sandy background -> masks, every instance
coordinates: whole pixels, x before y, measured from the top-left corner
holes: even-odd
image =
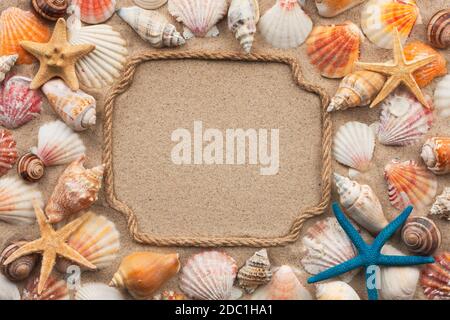
[[[136,211],[142,230],[159,235],[241,235],[270,236],[283,234],[301,208],[315,204],[319,198],[319,172],[320,119],[319,102],[316,96],[301,91],[293,82],[288,67],[275,64],[255,64],[216,62],[175,61],[171,62],[149,62],[138,69],[133,85],[118,101],[115,116],[114,141],[114,154],[117,194]],[[182,127],[192,130],[193,120],[202,120],[205,128],[280,128],[280,171],[278,176],[259,176],[259,166],[174,166],[170,160],[171,141],[170,134],[174,129]],[[409,147],[391,148],[377,144],[372,169],[359,178],[360,182],[368,182],[378,195],[388,216],[398,213],[389,203],[383,173],[384,166],[394,157],[419,160],[420,143]],[[121,233],[121,257],[138,250],[175,251],[180,252],[182,261],[200,249],[156,248],[139,245],[131,241],[126,229],[125,220],[113,210],[109,209],[102,195],[93,210],[115,222]],[[88,167],[101,162],[103,106],[104,92],[88,90],[98,99],[98,122],[95,128],[81,134],[87,147]],[[221,33],[218,38],[197,39],[189,40],[183,49],[240,50],[239,45],[223,21],[218,25]],[[37,133],[40,125],[57,117],[49,107],[45,104],[41,117],[14,132],[21,154],[37,143]],[[299,58],[308,81],[322,84],[332,96],[340,81],[322,78],[308,61],[304,44],[297,49],[281,51]],[[301,245],[299,241],[289,246],[268,249],[273,266],[284,264],[300,267]],[[117,16],[113,16],[108,22],[127,39],[130,54],[151,49],[130,27]],[[334,130],[350,119],[370,124],[378,119],[380,110],[359,109],[333,114]],[[330,20],[318,16],[313,0],[308,0],[305,9],[316,25],[342,22],[348,19],[359,25],[361,5]],[[365,38],[361,52],[361,61],[385,61],[391,58],[391,50],[377,48]],[[450,5],[448,0],[418,1],[424,23],[428,21],[434,12]],[[15,233],[37,236],[37,227],[18,227],[0,223],[0,243]],[[64,167],[50,168],[39,185],[47,199]],[[82,281],[109,282],[120,262],[119,257],[112,266],[100,272],[83,274]],[[433,128],[422,140],[434,135],[450,135],[448,120],[437,117]],[[253,248],[224,249],[241,264],[253,253]],[[281,52],[270,47],[258,33],[253,52]],[[0,2],[0,11],[12,5],[29,10],[29,1],[5,0]],[[443,233],[442,250],[449,249],[448,222],[437,221]],[[38,67],[34,65],[14,68],[17,74],[32,77]],[[425,25],[417,25],[410,38],[425,41]],[[365,299],[361,274],[353,280],[352,284]],[[274,0],[260,0],[261,15],[274,4]],[[450,177],[439,177],[439,194],[450,181]],[[118,0],[118,7],[133,5],[131,0]],[[334,162],[336,172],[346,174],[347,169]],[[172,279],[165,288],[177,288],[176,279]],[[436,80],[423,91],[432,94]],[[423,298],[420,288],[415,297]],[[449,61],[448,50],[443,52]],[[160,11],[167,12],[164,6]]]

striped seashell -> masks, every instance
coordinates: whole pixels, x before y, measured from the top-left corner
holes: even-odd
[[[450,300],[450,252],[446,251],[434,257],[435,259],[435,263],[426,265],[421,272],[420,279],[420,283],[423,288],[424,293],[428,299],[433,300]]]
[[[68,6],[68,0],[32,0],[31,2],[34,8],[39,15],[48,20],[55,21],[65,16]]]
[[[436,108],[439,112],[439,116],[446,117],[450,116],[450,75],[447,74],[446,76],[441,79],[438,83],[434,92],[434,103]]]
[[[71,0],[71,6],[68,11],[69,13],[76,12],[79,16],[82,21],[89,24],[98,24],[104,22],[110,18],[115,12],[116,0]]]
[[[444,49],[450,47],[450,9],[444,9],[437,12],[430,20],[427,29],[427,36],[429,41],[434,47]]]
[[[269,267],[271,267],[266,248],[258,251],[246,261],[245,265],[240,269],[237,275],[238,282],[239,286],[243,288],[247,293],[252,293],[259,286],[267,283],[271,280],[272,276],[272,272]]]
[[[152,10],[157,9],[161,7],[167,3],[167,0],[133,0],[134,3],[138,6],[144,9],[148,10]]]
[[[0,270],[9,280],[14,281],[20,281],[24,280],[29,277],[32,272],[38,261],[38,255],[34,254],[23,256],[8,264],[4,266],[4,262],[8,259],[8,257],[12,254],[22,246],[28,242],[24,240],[9,240],[0,255]]]
[[[66,281],[58,278],[54,276],[50,276],[46,283],[43,291],[38,295],[38,289],[39,277],[35,276],[28,281],[24,289],[22,296],[22,300],[70,300],[69,292]]]
[[[441,233],[439,229],[435,223],[431,219],[424,217],[410,217],[402,228],[402,239],[406,246],[409,251],[415,254],[425,255],[427,256],[432,254],[440,247],[441,243]]]

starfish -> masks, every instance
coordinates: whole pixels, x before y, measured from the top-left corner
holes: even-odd
[[[436,59],[435,55],[429,56],[409,62],[406,60],[401,42],[397,28],[394,28],[393,48],[394,62],[378,63],[371,63],[357,62],[356,65],[361,68],[369,71],[378,72],[389,76],[383,87],[369,107],[374,107],[384,99],[396,88],[402,83],[408,87],[422,105],[429,109],[431,108],[426,100],[413,75],[413,72]]]
[[[67,40],[67,36],[66,21],[61,17],[57,22],[51,38],[48,43],[42,43],[27,41],[21,41],[20,43],[23,48],[37,58],[40,62],[40,66],[38,71],[30,85],[30,89],[37,89],[51,79],[57,77],[63,79],[72,90],[79,90],[79,84],[75,70],[75,64],[78,59],[94,50],[95,46],[90,44],[78,45],[71,45]]]
[[[377,269],[372,267],[377,265],[390,266],[406,266],[422,264],[434,263],[434,257],[412,256],[384,255],[380,251],[389,238],[393,235],[398,228],[402,226],[413,210],[413,206],[409,206],[383,229],[374,240],[371,245],[366,244],[359,233],[345,216],[345,215],[337,203],[333,203],[333,211],[339,223],[347,234],[357,249],[359,254],[355,257],[345,262],[324,271],[308,279],[308,283],[314,283],[338,276],[349,271],[365,266],[366,280],[366,287],[368,291],[368,296],[370,300],[377,300],[378,296],[377,289],[374,285],[369,285],[370,281]]]
[[[69,246],[66,242],[70,235],[80,227],[90,216],[90,214],[86,214],[68,224],[56,231],[52,227],[47,221],[44,212],[35,200],[33,204],[41,235],[40,239],[26,243],[13,253],[3,264],[8,265],[19,258],[33,253],[40,252],[42,256],[41,268],[37,294],[41,294],[50,275],[53,269],[57,256],[58,255],[70,260],[79,265],[92,270],[97,268],[73,248]]]

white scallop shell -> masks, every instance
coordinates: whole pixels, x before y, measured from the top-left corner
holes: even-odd
[[[296,0],[277,0],[277,3],[262,16],[259,23],[259,28],[262,35],[268,43],[277,48],[296,48],[305,41],[311,31],[312,31],[313,23],[309,16],[304,12]]]
[[[75,300],[126,300],[122,294],[118,289],[114,288],[102,283],[88,283],[83,285],[78,289],[75,295]]]
[[[436,108],[439,112],[440,116],[445,117],[446,117],[450,116],[450,75],[448,74],[439,81],[434,92],[434,104]]]
[[[0,59],[0,82],[2,82],[5,78],[6,75],[15,64],[19,56],[17,55],[19,54],[14,54],[12,55],[1,56]]]
[[[32,185],[26,184],[20,179],[16,177],[5,177],[0,179],[0,220],[10,223],[17,224],[31,224],[35,222],[35,212],[33,206],[33,201],[37,201],[38,204],[42,209],[43,205],[43,200],[41,192],[37,190],[37,186],[33,184]]]
[[[136,5],[144,9],[151,10],[157,9],[161,7],[167,3],[167,0],[133,0]]]
[[[122,70],[127,59],[128,51],[126,47],[126,42],[119,33],[115,31],[111,26],[104,24],[95,25],[82,27],[79,18],[74,14],[68,18],[67,24],[68,26],[68,40],[72,45],[91,44],[95,45],[95,50],[79,59],[76,64],[76,70],[78,78],[83,85],[89,88],[100,88],[112,84],[115,79],[119,77]]]
[[[330,281],[332,282],[320,283],[316,285],[316,296],[318,300],[360,300],[360,297],[352,287],[346,283],[342,281]]]
[[[21,300],[20,295],[18,287],[4,276],[0,273],[0,301],[3,300]]]
[[[31,148],[31,152],[40,158],[43,162],[45,166],[51,166],[67,164],[72,162],[78,159],[85,154],[85,146],[77,133],[76,133],[61,121],[58,120],[44,124],[40,127],[38,135],[38,146]]]

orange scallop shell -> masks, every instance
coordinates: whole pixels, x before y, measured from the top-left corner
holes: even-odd
[[[78,7],[80,11],[80,17],[81,21],[91,24],[98,24],[104,22],[110,18],[115,12],[116,0],[72,0],[71,4]]]
[[[5,175],[13,166],[16,162],[18,158],[18,154],[16,146],[16,142],[13,137],[11,132],[5,129],[1,129],[0,132],[0,176]]]
[[[448,251],[434,257],[436,262],[433,264],[428,264],[422,269],[420,279],[420,283],[424,289],[424,293],[428,299],[433,300],[450,300],[450,253]]]

